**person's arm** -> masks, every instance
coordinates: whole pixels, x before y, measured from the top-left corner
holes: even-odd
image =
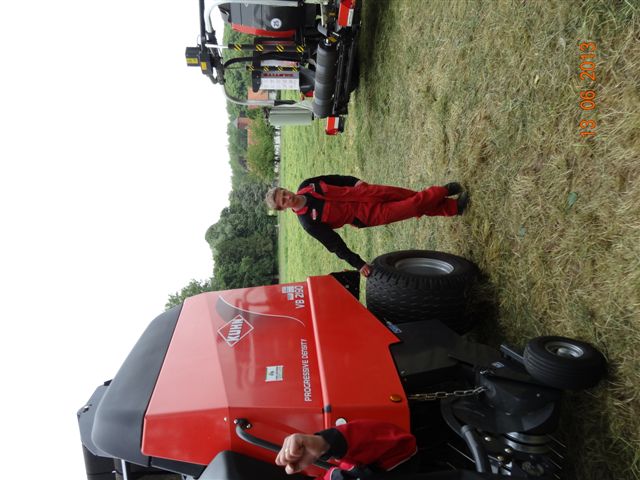
[[[338,175],[324,175],[308,179],[304,184],[312,183],[316,183],[322,181],[330,185],[339,186],[346,186],[351,187],[363,182],[356,177],[352,176]]]
[[[276,458],[276,464],[286,467],[286,471],[290,474],[303,470],[324,455],[341,460],[341,465],[345,467],[349,464],[354,465],[374,465],[384,470],[389,470],[413,456],[416,451],[416,441],[414,436],[393,424],[372,420],[356,420],[339,426],[318,432],[314,435],[302,434],[293,434],[285,438],[282,448]]]
[[[325,246],[330,252],[334,253],[340,258],[348,262],[355,269],[360,270],[368,264],[357,254],[349,249],[339,234],[325,224],[315,224],[301,220],[301,223],[307,232]]]
[[[350,463],[358,465],[374,465],[384,470],[392,469],[415,454],[416,450],[416,440],[413,435],[393,424],[374,420],[355,420],[325,431],[318,432],[331,446],[328,453]],[[344,444],[337,440],[328,441],[336,434],[331,431],[337,431],[344,439]],[[344,452],[334,451],[342,444],[347,448]]]

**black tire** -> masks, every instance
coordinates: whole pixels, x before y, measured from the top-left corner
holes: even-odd
[[[471,329],[474,323],[469,306],[470,290],[479,270],[473,263],[459,256],[441,252],[421,250],[408,250],[390,253],[377,257],[372,263],[372,272],[366,283],[366,298],[367,308],[382,321],[389,321],[396,324],[423,320],[438,319],[460,334],[464,333]]]
[[[606,371],[606,361],[602,353],[588,343],[568,338],[556,336],[535,337],[527,343],[524,353],[524,362],[527,372],[534,378],[540,382],[559,389],[579,390],[595,386],[603,377]]]

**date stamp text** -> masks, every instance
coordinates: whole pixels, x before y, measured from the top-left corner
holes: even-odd
[[[580,65],[579,78],[581,82],[589,83],[587,89],[581,90],[579,94],[580,98],[579,106],[584,113],[591,112],[596,109],[596,99],[597,95],[595,90],[596,74],[596,52],[597,48],[595,42],[583,42],[578,45],[580,52],[579,58],[581,62]],[[593,137],[596,133],[596,121],[590,118],[580,119],[578,126],[580,130],[579,134],[583,137]]]

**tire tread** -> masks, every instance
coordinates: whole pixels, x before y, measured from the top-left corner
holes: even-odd
[[[367,278],[366,299],[368,309],[381,320],[387,320],[393,323],[400,323],[431,319],[438,319],[460,333],[468,331],[474,322],[469,308],[470,288],[477,275],[477,266],[465,259],[448,253],[420,250],[408,250],[382,255],[374,260],[372,274]],[[446,275],[424,276],[398,270],[394,265],[397,260],[413,257],[433,258],[445,261],[453,265],[454,271]]]

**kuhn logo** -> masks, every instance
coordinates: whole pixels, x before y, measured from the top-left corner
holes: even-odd
[[[218,329],[218,333],[230,347],[234,346],[244,337],[253,330],[254,327],[249,323],[239,314],[237,316]]]

